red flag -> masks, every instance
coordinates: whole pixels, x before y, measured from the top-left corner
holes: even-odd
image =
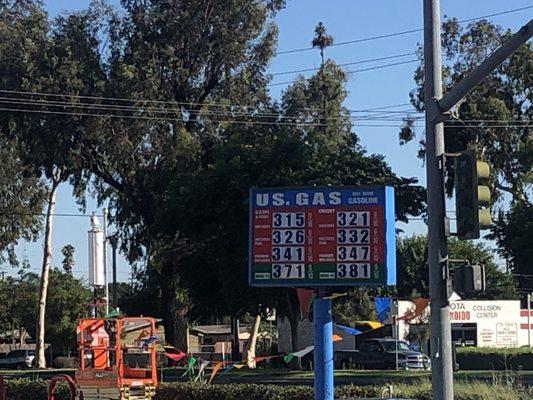
[[[177,362],[187,356],[187,353],[185,353],[181,351],[177,352],[179,353],[171,353],[165,352],[165,355],[172,360]]]
[[[298,288],[296,289],[299,301],[300,307],[300,309],[302,317],[306,317],[308,313],[313,297],[314,293],[314,291],[309,289],[304,289]]]
[[[397,318],[397,320],[401,320],[410,321],[422,315],[429,304],[429,299],[420,297],[415,299],[409,300],[413,303],[413,307],[406,311],[403,316]]]

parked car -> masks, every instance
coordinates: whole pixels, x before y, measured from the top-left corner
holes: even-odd
[[[403,341],[399,341],[394,339],[367,339],[361,343],[359,350],[350,350],[336,351],[334,356],[335,366],[339,368],[353,367],[357,368],[374,369],[395,369],[398,362],[398,368],[405,369],[429,369],[431,365],[429,357],[421,352],[410,350],[408,343]]]
[[[33,364],[35,357],[35,350],[14,350],[9,352],[6,357],[0,359],[0,368],[14,368],[18,369],[31,368]]]

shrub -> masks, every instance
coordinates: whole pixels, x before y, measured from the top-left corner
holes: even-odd
[[[159,385],[155,400],[313,400],[313,388],[306,386],[287,386],[244,384],[233,384],[207,385],[188,383],[170,383]],[[484,400],[489,398],[493,400],[528,400],[533,398],[533,389],[513,390],[506,385],[498,384],[487,384],[480,382],[474,381],[467,383],[456,383],[455,388],[455,400]],[[46,400],[47,381],[9,380],[7,384],[7,400]],[[430,400],[430,383],[426,381],[415,381],[409,384],[395,384],[393,388],[395,396],[421,400]],[[343,399],[348,399],[360,397],[380,397],[388,385],[376,386],[359,386],[349,385],[336,388],[336,398]],[[56,400],[68,400],[68,394],[66,387],[60,385]]]
[[[461,370],[533,370],[533,352],[528,348],[458,348],[457,355],[457,360]]]

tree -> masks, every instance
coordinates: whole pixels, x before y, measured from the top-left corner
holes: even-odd
[[[369,320],[375,320],[374,305],[370,298],[366,289],[361,287],[351,289],[347,297],[340,298],[334,303],[332,313],[333,311],[333,320],[337,323],[352,326],[358,321]]]
[[[45,186],[41,180],[32,176],[30,169],[21,162],[17,142],[7,140],[4,134],[4,128],[0,120],[0,157],[1,161],[0,167],[0,263],[8,263],[15,267],[19,265],[15,252],[15,247],[19,239],[34,240],[38,237],[42,222],[41,213],[46,193]]]
[[[19,331],[21,344],[24,342],[25,332],[33,332],[32,328],[35,324],[35,305],[38,299],[37,295],[39,286],[39,276],[33,273],[28,273],[22,268],[16,276],[9,276],[0,282],[0,323],[4,333],[9,330],[13,335],[14,341],[14,332]]]
[[[398,281],[397,288],[398,296],[406,298],[410,297],[414,291],[424,297],[429,297],[429,279],[427,261],[427,237],[422,235],[414,235],[406,238],[399,238],[397,248]],[[451,239],[448,243],[449,257],[453,259],[466,259],[472,264],[484,265],[486,269],[486,291],[471,297],[478,299],[517,299],[516,286],[512,276],[508,273],[500,271],[494,261],[492,252],[482,244],[475,244],[469,241],[462,241],[458,239]],[[453,264],[449,265],[453,269]]]
[[[72,274],[72,270],[74,265],[74,248],[72,245],[68,244],[62,248],[61,252],[64,257],[63,261],[62,262],[63,270],[67,273]]]
[[[86,313],[88,306],[92,301],[92,291],[84,285],[82,280],[74,278],[70,272],[62,272],[58,267],[50,270],[50,281],[49,298],[46,316],[46,341],[51,344],[55,349],[61,349],[62,353],[68,356],[76,349],[76,334],[75,325],[78,318]]]
[[[312,41],[312,47],[318,47],[320,50],[322,65],[324,64],[324,49],[329,46],[333,45],[333,36],[326,34],[326,29],[322,22],[319,22],[315,29],[315,36]]]
[[[504,192],[511,196],[512,201],[527,200],[528,187],[531,187],[530,175],[533,162],[533,149],[530,129],[527,123],[532,117],[532,93],[533,45],[527,42],[515,52],[506,61],[479,84],[464,100],[452,114],[453,119],[445,124],[446,151],[451,153],[469,149],[476,150],[480,157],[489,163],[493,171],[492,178],[496,197]],[[442,23],[442,45],[445,58],[443,68],[444,90],[452,87],[510,37],[511,32],[484,20],[475,21],[463,28],[455,18],[449,18]],[[411,94],[411,103],[421,112],[424,108],[423,85],[424,81],[423,64],[417,68],[414,76],[417,87]],[[401,133],[402,141],[413,139],[412,120],[407,122]],[[450,194],[453,187],[452,158],[447,165],[447,189]]]
[[[83,149],[81,139],[85,131],[82,114],[72,115],[64,112],[65,106],[48,98],[43,99],[23,98],[26,93],[54,93],[59,91],[68,96],[81,93],[91,95],[102,94],[101,89],[104,76],[101,69],[97,46],[96,31],[90,31],[101,13],[89,12],[58,18],[50,24],[40,1],[4,1],[0,7],[0,38],[3,44],[1,48],[0,83],[4,92],[13,94],[13,98],[9,103],[11,112],[1,112],[5,136],[20,143],[22,161],[33,168],[34,176],[50,180],[45,223],[44,243],[36,340],[37,363],[40,368],[45,366],[44,348],[45,320],[51,252],[53,214],[57,189],[61,183],[69,180],[73,184],[75,193],[83,204],[83,193],[88,180],[80,166],[77,152]],[[75,105],[73,96],[65,103]],[[100,3],[94,2],[93,11]]]
[[[45,323],[48,327],[46,333],[45,342],[51,344],[56,350],[60,349],[63,353],[68,355],[76,347],[76,334],[75,327],[76,319],[85,312],[92,298],[91,291],[83,285],[82,281],[73,277],[71,273],[63,272],[58,269],[50,269],[50,288],[48,294],[48,304]],[[38,293],[40,285],[40,279],[39,275],[20,269],[18,276],[8,278],[0,283],[0,321],[4,327],[8,327],[12,331],[19,330],[24,337],[24,332],[34,332],[37,319],[37,314],[35,306],[38,300]]]
[[[104,13],[90,10],[58,18],[50,27],[33,8],[26,13],[39,21],[38,40],[47,52],[29,57],[36,64],[48,67],[34,80],[23,57],[13,49],[5,59],[22,63],[23,71],[16,70],[6,88],[61,93],[61,104],[32,103],[33,111],[19,120],[9,113],[10,121],[20,124],[13,132],[22,138],[37,172],[50,178],[57,169],[73,186],[78,197],[90,183],[100,202],[108,201],[113,212],[111,219],[118,227],[123,252],[142,269],[164,320],[169,341],[186,351],[185,333],[188,317],[202,313],[229,314],[257,313],[258,305],[287,298],[286,291],[269,292],[253,290],[246,285],[246,260],[247,192],[252,185],[390,184],[398,188],[398,218],[419,214],[424,205],[423,190],[414,180],[395,176],[380,155],[367,155],[351,130],[349,112],[341,105],[346,95],[344,72],[332,62],[324,62],[320,73],[308,80],[299,79],[287,92],[279,105],[268,97],[266,68],[274,52],[277,30],[269,20],[284,5],[284,1],[252,2],[240,0],[193,1],[186,3],[174,0],[123,1],[124,14],[99,19]],[[325,124],[308,124],[317,119],[312,108],[323,107]],[[38,113],[59,110],[69,111],[50,118]],[[27,88],[20,83],[29,77],[40,85]]]
[[[531,268],[531,260],[533,260],[533,248],[532,244],[533,230],[533,204],[525,201],[518,201],[511,205],[510,210],[506,212],[500,211],[498,217],[493,226],[491,237],[495,239],[498,245],[498,253],[508,261],[520,288],[524,292],[533,290],[533,272]]]

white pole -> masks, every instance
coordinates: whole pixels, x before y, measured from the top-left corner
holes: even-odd
[[[109,287],[108,282],[107,259],[106,249],[107,243],[107,225],[108,209],[104,207],[103,214],[103,253],[104,261],[105,289],[105,305],[106,315],[110,314],[109,313]]]
[[[530,349],[531,347],[531,293],[528,293],[527,296],[527,344]]]
[[[396,372],[398,369],[398,329],[397,331],[396,326],[398,323],[398,318],[395,316],[392,317],[393,326],[394,346],[394,353],[396,357]]]

